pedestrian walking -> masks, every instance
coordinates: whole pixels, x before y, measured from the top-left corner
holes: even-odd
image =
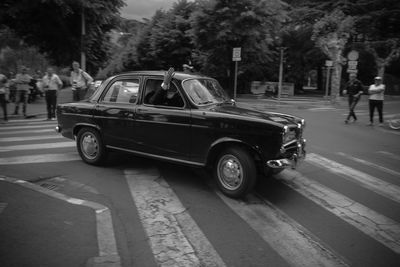
[[[93,78],[86,72],[81,69],[79,64],[76,60],[72,64],[73,71],[72,69],[71,73],[70,80],[72,87],[73,97],[73,101],[79,101],[83,99],[86,93],[86,91],[89,85],[93,82]]]
[[[384,96],[385,86],[382,82],[382,78],[378,76],[374,79],[375,83],[371,85],[370,86],[368,90],[369,96],[369,111],[370,121],[368,125],[372,126],[374,123],[373,116],[374,118],[374,112],[375,108],[378,110],[380,127],[381,126],[383,126],[383,106]]]
[[[47,119],[50,120],[55,120],[55,116],[57,100],[58,90],[62,88],[62,82],[58,75],[54,73],[54,69],[50,66],[47,70],[47,74],[44,76],[42,80],[45,93],[46,104],[47,110]]]
[[[9,121],[8,120],[7,112],[8,94],[8,89],[6,86],[7,78],[5,75],[1,74],[0,75],[0,105],[3,111],[3,117],[5,122]]]
[[[355,108],[363,93],[363,86],[361,82],[357,79],[357,77],[355,73],[351,73],[349,77],[349,81],[346,84],[345,90],[343,92],[344,94],[348,94],[349,113],[345,121],[346,125],[348,123],[351,118],[353,118],[354,122],[357,121],[357,117],[354,111]]]
[[[27,72],[27,68],[24,66],[21,67],[21,72],[16,75],[15,81],[17,89],[16,94],[16,98],[14,115],[17,115],[19,111],[19,107],[22,102],[23,110],[23,114],[26,118],[27,114],[27,108],[28,96],[30,88],[29,82],[30,83],[32,79],[32,78]]]

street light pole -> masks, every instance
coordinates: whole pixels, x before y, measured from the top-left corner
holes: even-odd
[[[85,15],[83,3],[82,2],[81,17],[81,66],[82,70],[86,71],[86,56],[85,51],[86,47],[85,40],[86,31],[85,26]]]
[[[282,89],[283,72],[283,57],[284,47],[280,47],[280,58],[279,75],[278,92],[278,102],[280,101]]]

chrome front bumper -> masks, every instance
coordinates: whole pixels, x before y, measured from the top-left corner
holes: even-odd
[[[297,142],[296,152],[293,153],[290,157],[286,158],[268,160],[266,164],[270,168],[276,169],[289,168],[295,169],[305,158],[306,157],[306,153],[305,149],[306,141],[305,139],[301,139],[301,140]]]

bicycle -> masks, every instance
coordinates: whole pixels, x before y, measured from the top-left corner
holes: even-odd
[[[389,127],[393,129],[398,130],[400,129],[400,114],[398,114],[394,115],[388,122],[389,122]]]

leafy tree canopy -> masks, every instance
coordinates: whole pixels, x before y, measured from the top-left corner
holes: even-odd
[[[18,1],[10,0],[2,0],[0,4],[0,24],[8,26],[11,29],[28,44],[36,46],[43,52],[46,52],[55,64],[60,65],[69,65],[71,61],[79,58],[81,42],[81,16],[83,11],[85,15],[86,27],[86,33],[85,44],[88,62],[91,68],[97,68],[106,59],[107,43],[108,37],[106,33],[113,28],[118,22],[118,18],[119,10],[124,4],[123,0],[94,0],[90,1],[76,0],[43,0],[39,1],[23,0]]]

